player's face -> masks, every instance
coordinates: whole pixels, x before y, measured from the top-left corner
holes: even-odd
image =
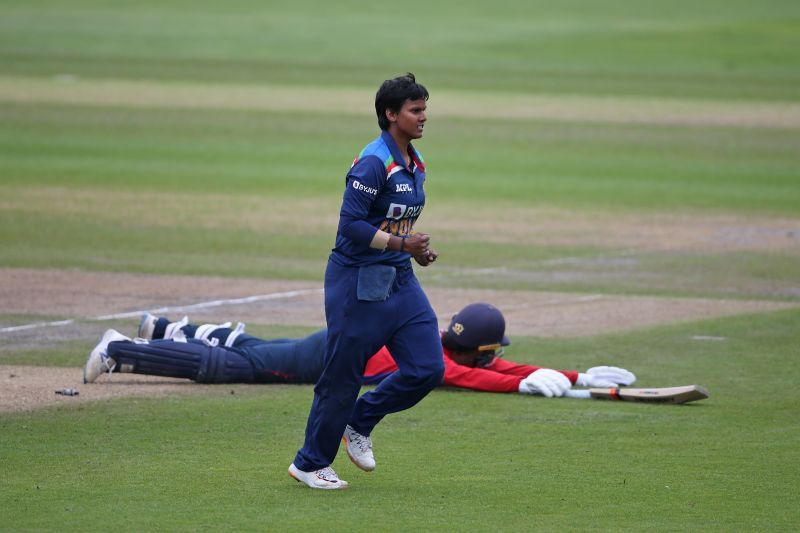
[[[457,352],[453,353],[451,358],[460,365],[471,367],[483,367],[488,365],[493,361],[497,354],[494,350],[488,351],[471,350],[467,351]]]
[[[410,140],[421,138],[423,135],[424,126],[427,119],[426,112],[427,107],[425,99],[419,99],[417,100],[406,100],[401,108],[397,113],[387,110],[387,115],[395,132]]]

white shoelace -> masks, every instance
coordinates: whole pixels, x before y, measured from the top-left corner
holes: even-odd
[[[316,476],[320,479],[331,482],[340,482],[338,476],[332,468],[326,467],[316,472]]]
[[[371,437],[365,436],[353,431],[354,432],[350,432],[350,437],[349,439],[352,444],[358,447],[358,448],[362,453],[366,452],[371,451],[372,447]]]

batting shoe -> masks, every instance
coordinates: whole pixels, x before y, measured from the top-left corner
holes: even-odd
[[[333,490],[347,489],[348,485],[346,481],[340,479],[334,470],[329,467],[310,472],[305,472],[300,470],[292,463],[288,470],[288,474],[297,481],[301,482],[314,489]]]
[[[85,384],[92,383],[102,374],[106,372],[110,374],[116,366],[116,362],[107,356],[107,351],[109,343],[117,341],[130,341],[130,338],[126,337],[115,330],[109,329],[104,334],[101,340],[89,354],[87,361],[84,367],[83,380]]]
[[[359,468],[368,472],[373,471],[376,467],[376,462],[373,455],[371,438],[363,435],[354,430],[351,426],[347,425],[342,439],[345,444],[347,453],[352,462]]]
[[[145,313],[142,317],[138,328],[137,337],[148,340],[153,340],[153,336],[158,318],[158,317],[153,315],[149,313]]]

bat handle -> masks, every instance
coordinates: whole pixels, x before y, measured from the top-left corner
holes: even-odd
[[[565,397],[581,399],[591,399],[590,391],[586,389],[571,389],[566,391]]]

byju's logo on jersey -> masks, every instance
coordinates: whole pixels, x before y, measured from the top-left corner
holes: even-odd
[[[396,185],[396,191],[394,192],[413,192],[411,185],[407,183],[399,183],[397,184]]]
[[[377,189],[364,185],[357,180],[352,180],[352,186],[354,189],[362,191],[370,195],[374,196],[378,193]]]
[[[424,205],[410,206],[400,204],[390,203],[385,220],[380,225],[380,230],[398,236],[408,236],[413,228],[414,223],[421,213],[423,209]]]
[[[393,219],[398,220],[402,218],[407,208],[407,206],[403,204],[390,203],[386,216],[387,219]]]
[[[386,216],[386,220],[415,219],[420,215],[424,205],[412,206],[401,204],[390,203]]]

